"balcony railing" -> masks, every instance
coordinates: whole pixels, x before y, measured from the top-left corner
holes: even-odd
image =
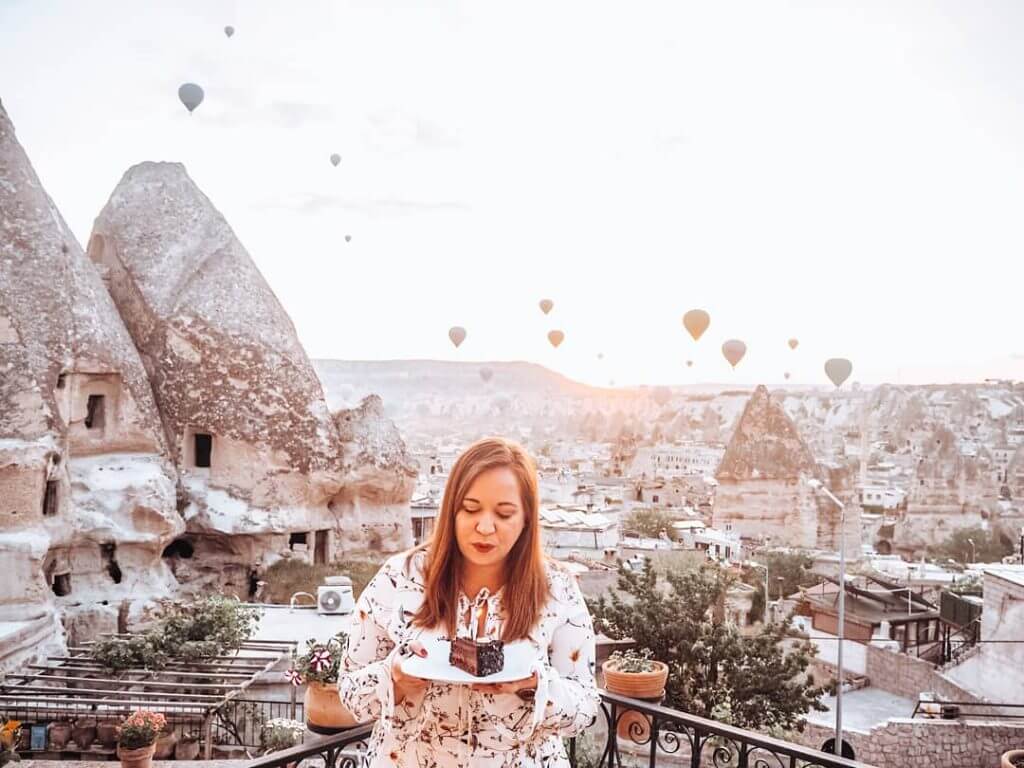
[[[750,731],[602,691],[602,711],[605,728],[596,752],[592,749],[587,755],[578,738],[570,740],[568,746],[570,760],[575,768],[615,768],[642,764],[653,767],[661,761],[663,765],[718,768],[871,768],[867,764],[843,758]],[[315,758],[327,768],[363,768],[362,755],[373,726],[366,724],[332,736],[319,737],[291,750],[277,752],[250,763],[247,768],[282,768],[308,758]],[[617,735],[623,716],[629,713],[629,719],[622,725],[629,733],[628,739]]]

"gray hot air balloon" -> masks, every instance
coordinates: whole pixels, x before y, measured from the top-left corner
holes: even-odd
[[[663,406],[671,399],[671,392],[666,386],[658,386],[653,390],[652,395],[653,399],[657,402],[659,406]]]
[[[838,389],[842,385],[852,373],[852,364],[848,359],[840,358],[833,358],[826,361],[824,368],[828,377]]]
[[[188,110],[191,113],[201,104],[204,98],[204,91],[199,85],[192,83],[185,83],[180,86],[178,90],[179,99]]]
[[[746,347],[745,343],[739,340],[732,339],[723,343],[722,348],[722,352],[724,356],[734,369],[744,356],[746,351]]]
[[[698,309],[687,311],[683,317],[683,325],[695,341],[699,339],[707,329],[710,323],[710,316],[706,311]]]
[[[789,379],[791,374],[789,372],[785,372],[784,374],[784,378],[787,380]]]
[[[352,237],[350,234],[346,234],[344,238],[346,242],[350,242],[352,238]]]
[[[791,338],[788,340],[788,344],[791,350],[795,350],[800,342],[795,338]]]
[[[693,365],[693,361],[691,360],[687,360],[686,362],[686,366],[688,367],[692,367]]]
[[[455,326],[449,329],[448,335],[450,339],[457,349],[459,347],[466,337],[466,331],[463,327]]]
[[[564,339],[564,333],[559,330],[551,330],[547,336],[549,341],[553,347],[557,348],[561,344]]]
[[[598,360],[602,360],[604,356],[603,353],[598,352],[597,357]]]
[[[341,156],[339,154],[335,153],[330,156],[330,161],[332,165],[336,167],[340,164],[341,160]]]
[[[479,374],[483,381],[486,382],[490,381],[493,375],[493,371],[488,367],[483,367],[479,369]]]
[[[543,299],[538,303],[541,309],[545,315],[549,313],[553,307],[553,301],[549,299]]]
[[[228,38],[232,37],[235,31],[234,27],[230,25],[224,26],[224,33]]]

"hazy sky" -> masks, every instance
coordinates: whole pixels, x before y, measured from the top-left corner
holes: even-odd
[[[38,173],[81,242],[125,169],[142,160],[178,160],[227,218],[289,313],[310,356],[355,359],[531,360],[590,383],[782,382],[827,383],[820,368],[828,356],[850,357],[856,381],[926,382],[1024,376],[1024,2],[767,2],[605,2],[539,1],[184,2],[0,0],[0,94]],[[693,306],[709,310],[712,326],[698,345],[683,332],[680,317]],[[747,341],[748,356],[733,373],[721,356],[720,344],[732,336]],[[207,99],[190,117],[175,94],[186,80],[201,84]],[[446,334],[455,323],[466,326],[469,338],[455,351]],[[566,341],[554,351],[545,338],[550,328],[564,329]],[[546,296],[556,303],[546,318],[536,304]]]

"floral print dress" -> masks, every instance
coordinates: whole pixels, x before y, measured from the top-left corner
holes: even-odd
[[[370,766],[509,768],[515,767],[570,768],[562,739],[581,734],[596,718],[601,700],[594,680],[595,640],[591,618],[575,578],[551,562],[546,566],[551,596],[529,641],[537,649],[533,669],[538,675],[538,685],[533,702],[525,702],[516,695],[477,692],[467,685],[431,682],[423,694],[395,705],[390,667],[408,643],[429,632],[410,624],[423,599],[423,565],[426,553],[420,550],[410,557],[405,553],[389,558],[361,595],[352,622],[350,642],[342,663],[338,686],[342,702],[360,722],[377,721],[369,742],[368,759]],[[465,616],[473,605],[486,605],[485,635],[498,636],[502,609],[502,590],[492,595],[484,590],[472,600],[465,594],[459,596],[459,616]],[[458,635],[469,634],[468,627],[459,626]]]

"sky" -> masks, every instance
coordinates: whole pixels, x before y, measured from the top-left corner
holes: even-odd
[[[292,319],[310,357],[345,359],[529,360],[591,384],[781,383],[827,385],[822,363],[835,356],[853,361],[851,383],[938,383],[1024,377],[1024,77],[1024,4],[1013,0],[985,2],[738,2],[498,2],[177,0],[173,2],[0,0],[0,96],[42,181],[81,243],[125,169],[144,160],[178,160],[230,223]],[[680,317],[694,307],[709,311],[712,325],[698,343],[685,334]],[[184,81],[203,86],[205,101],[190,115],[176,96]],[[722,357],[721,344],[734,337],[747,343],[747,355],[733,371]],[[465,326],[468,338],[457,350],[447,337],[452,325]],[[558,350],[546,341],[552,328],[566,334]],[[542,297],[555,301],[547,317],[537,306]]]

